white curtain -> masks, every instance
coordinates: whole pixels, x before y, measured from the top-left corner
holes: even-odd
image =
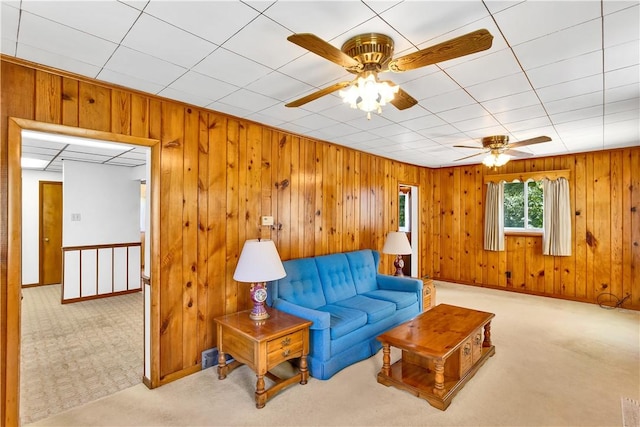
[[[485,207],[484,242],[484,249],[492,251],[504,251],[504,199],[504,181],[498,183],[488,182]]]
[[[564,256],[571,256],[571,216],[569,192],[569,186],[566,178],[559,178],[556,180],[550,180],[544,177],[543,181],[544,203],[544,220],[543,255]]]

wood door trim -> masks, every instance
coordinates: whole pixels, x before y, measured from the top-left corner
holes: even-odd
[[[38,215],[39,229],[39,245],[38,243],[39,252],[38,265],[39,263],[38,271],[39,269],[38,278],[38,285],[43,285],[44,267],[43,252],[44,254],[43,231],[43,196],[42,198],[43,193],[42,188],[44,184],[54,185],[58,185],[62,186],[64,184],[59,181],[39,181],[39,211]],[[60,279],[62,282],[62,277]],[[62,224],[59,225],[62,227]]]
[[[0,301],[6,309],[6,322],[0,323],[0,337],[7,337],[0,345],[0,410],[0,425],[19,425],[20,367],[21,284],[21,269],[22,191],[21,164],[22,130],[33,130],[133,144],[151,148],[151,190],[153,197],[151,204],[151,294],[151,332],[150,336],[151,344],[150,358],[151,374],[150,384],[152,388],[161,385],[159,376],[160,368],[160,315],[159,303],[160,291],[160,239],[159,234],[161,181],[160,176],[160,140],[156,139],[136,137],[35,121],[36,120],[8,117],[7,152],[7,264],[6,302]]]

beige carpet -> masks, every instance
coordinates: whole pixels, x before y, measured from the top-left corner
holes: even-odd
[[[21,323],[21,422],[25,424],[47,417],[141,383],[143,362],[143,310],[141,293],[137,293],[62,305],[60,301],[61,291],[60,284],[23,289],[23,297]]]
[[[347,368],[325,382],[311,378],[306,386],[295,385],[282,391],[259,410],[255,408],[253,398],[255,375],[244,365],[220,382],[214,367],[153,390],[138,385],[58,415],[36,422],[33,426],[237,426],[390,426],[622,426],[621,397],[640,399],[640,313],[623,310],[605,310],[593,305],[443,283],[437,283],[437,302],[453,304],[497,313],[492,325],[492,339],[497,351],[458,394],[447,411],[440,411],[406,392],[378,384],[375,377],[381,366],[382,353]],[[392,359],[399,357],[398,351],[392,351]]]

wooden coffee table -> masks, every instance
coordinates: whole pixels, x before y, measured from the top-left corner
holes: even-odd
[[[413,319],[384,333],[376,338],[383,344],[383,366],[377,377],[379,383],[408,391],[418,397],[425,399],[434,407],[444,410],[449,406],[454,396],[473,376],[489,357],[495,354],[495,348],[491,342],[490,323],[495,314],[445,304],[441,304]],[[402,349],[402,358],[392,365],[390,363],[390,346]]]

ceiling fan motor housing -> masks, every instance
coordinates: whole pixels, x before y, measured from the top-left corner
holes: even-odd
[[[341,51],[364,65],[364,71],[378,71],[384,67],[392,58],[394,49],[394,41],[388,36],[377,33],[369,33],[356,36],[346,41],[342,46]],[[350,70],[353,73],[358,73]]]
[[[502,149],[507,147],[510,138],[506,135],[496,135],[482,138],[482,144],[484,148],[489,148],[493,150]]]

